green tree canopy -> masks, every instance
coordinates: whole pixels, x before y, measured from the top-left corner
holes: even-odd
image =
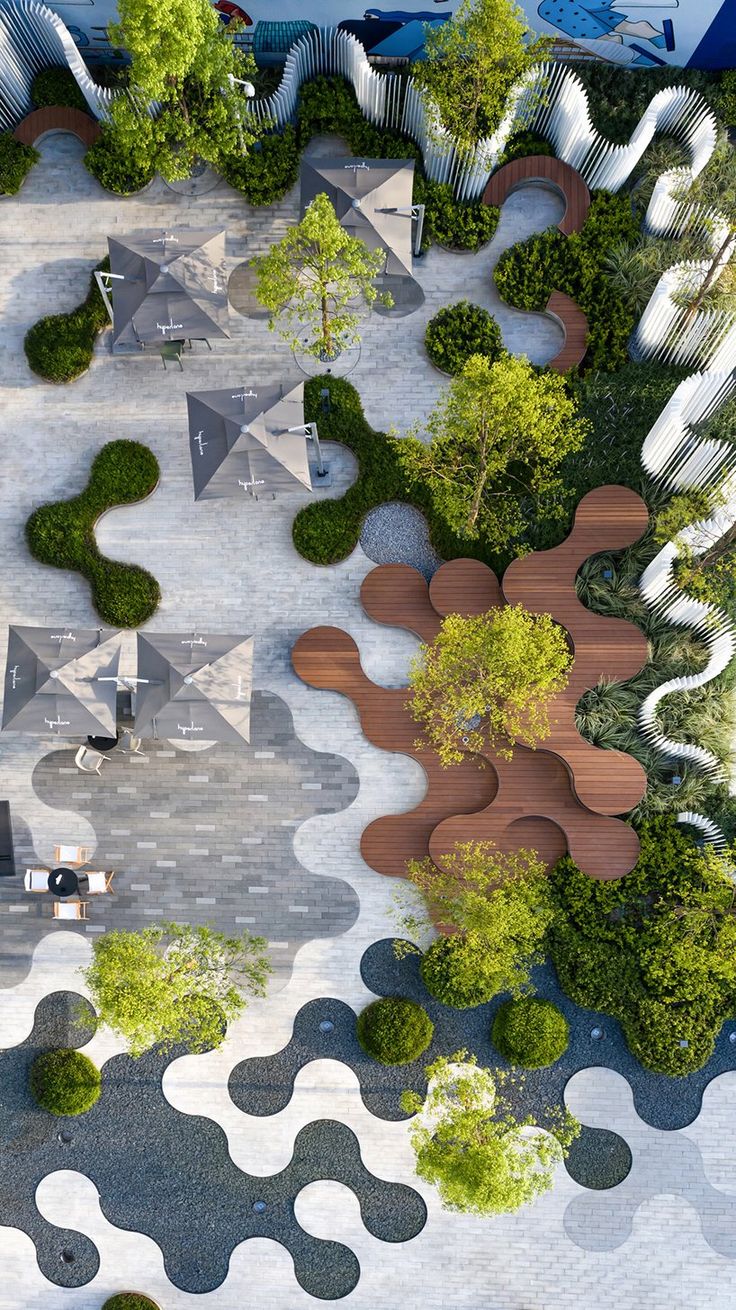
[[[565,632],[549,615],[530,613],[521,604],[466,617],[455,614],[445,616],[434,642],[422,644],[410,670],[411,697],[407,704],[413,718],[421,725],[428,744],[436,751],[444,767],[460,762],[465,754],[490,750],[509,760],[518,741],[533,747],[550,734],[548,705],[551,698],[566,687],[572,660]]]
[[[473,355],[449,385],[425,423],[430,445],[419,439],[419,428],[400,445],[400,457],[408,479],[428,488],[437,510],[456,534],[472,539],[481,538],[492,549],[507,549],[523,542],[530,516],[560,518],[565,510],[564,485],[557,471],[564,457],[581,448],[590,425],[577,414],[577,405],[560,374],[536,372],[526,358],[505,354],[493,362],[481,355]]]
[[[549,43],[546,39],[527,40],[530,31],[520,7],[511,0],[463,0],[453,18],[448,22],[425,28],[426,59],[413,65],[414,81],[436,105],[443,125],[459,144],[469,147],[496,130],[503,115],[509,90],[525,71],[543,55]]]
[[[137,932],[113,931],[93,941],[94,960],[82,973],[100,1024],[105,1024],[126,1040],[130,1053],[136,1057],[158,1043],[170,1046],[184,1041],[193,1051],[218,1047],[224,1038],[226,1025],[244,1010],[247,995],[263,996],[271,967],[266,955],[266,939],[245,933],[233,939],[208,927],[166,923]]]
[[[515,1212],[553,1186],[555,1170],[564,1157],[566,1147],[579,1134],[580,1126],[568,1112],[546,1111],[544,1125],[536,1124],[531,1117],[518,1121],[499,1091],[504,1081],[502,1075],[477,1066],[464,1050],[439,1059],[425,1070],[430,1083],[425,1099],[413,1092],[404,1092],[400,1101],[405,1112],[419,1115],[408,1131],[416,1157],[416,1175],[437,1187],[445,1209],[484,1216]]]
[[[463,996],[474,981],[472,976],[464,978],[465,971],[482,974],[482,991],[486,999],[504,990],[519,995],[529,982],[531,968],[544,959],[546,936],[554,915],[545,866],[534,851],[522,849],[508,853],[501,852],[490,842],[459,842],[438,868],[430,858],[407,862],[407,878],[421,895],[421,909],[417,911],[415,898],[408,900],[400,890],[395,896],[401,930],[413,936],[424,932],[429,924],[441,925],[466,939],[471,949],[447,953],[443,948],[449,939],[440,937],[424,958],[439,954],[436,969],[430,959],[427,983],[440,969],[442,985],[449,987],[449,995]]]
[[[730,612],[736,595],[736,523],[724,527],[720,534],[711,532],[706,549],[695,551],[688,540],[679,536],[687,527],[710,519],[732,501],[733,492],[726,477],[706,488],[692,487],[676,493],[664,508],[657,513],[653,539],[661,545],[677,538],[678,556],[675,571],[678,583],[700,600],[727,607]],[[724,522],[728,522],[729,515],[724,515]]]
[[[386,254],[381,248],[371,252],[363,241],[350,235],[341,224],[327,195],[321,192],[312,200],[299,224],[289,227],[284,237],[264,255],[250,261],[257,274],[257,298],[271,313],[269,327],[273,330],[281,320],[280,335],[296,349],[302,349],[319,358],[332,359],[338,351],[358,340],[357,328],[361,317],[350,304],[359,296],[369,307],[379,296],[373,282],[384,264]],[[382,303],[392,304],[391,296],[381,296]]]
[[[113,101],[111,149],[134,162],[138,171],[145,172],[144,164],[159,171],[167,180],[188,177],[197,158],[220,168],[228,158],[243,152],[255,140],[258,129],[255,121],[247,113],[243,96],[232,78],[246,79],[256,74],[253,59],[239,51],[209,0],[121,0],[118,6],[120,22],[112,28],[113,37],[131,54],[130,76],[131,97],[122,94]],[[154,101],[159,107],[151,118],[144,109]]]

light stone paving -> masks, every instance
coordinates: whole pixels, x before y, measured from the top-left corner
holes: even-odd
[[[71,495],[83,485],[92,455],[105,440],[128,435],[150,444],[162,464],[162,486],[147,503],[108,514],[98,533],[103,551],[150,567],[162,584],[164,600],[152,628],[199,627],[257,634],[256,686],[279,694],[293,711],[296,734],[307,747],[343,755],[358,771],[361,786],[353,805],[336,815],[311,817],[295,832],[295,856],[312,874],[345,879],[360,897],[361,915],[347,934],[302,945],[288,985],[248,1010],[219,1053],[177,1061],[166,1073],[165,1094],[182,1110],[205,1109],[224,1126],[233,1156],[258,1173],[281,1165],[300,1123],[333,1115],[355,1126],[367,1164],[380,1176],[416,1186],[430,1207],[427,1227],[413,1242],[390,1248],[367,1235],[351,1194],[336,1184],[314,1183],[297,1199],[298,1218],[309,1231],[347,1242],[361,1260],[361,1281],[345,1302],[351,1310],[401,1304],[431,1310],[568,1310],[593,1305],[603,1310],[699,1310],[728,1304],[722,1294],[734,1267],[704,1242],[693,1195],[656,1197],[638,1207],[631,1237],[615,1251],[583,1251],[566,1237],[562,1216],[582,1189],[561,1169],[555,1190],[529,1210],[489,1222],[442,1213],[435,1195],[413,1178],[405,1127],[376,1119],[365,1110],[352,1072],[331,1062],[315,1062],[300,1074],[290,1106],[272,1120],[254,1120],[233,1108],[226,1091],[228,1071],[244,1057],[271,1052],[288,1042],[294,1015],[306,1000],[333,995],[359,1008],[369,998],[357,970],[364,947],[392,931],[391,884],[366,868],[358,853],[359,833],[378,814],[413,808],[424,792],[424,774],[413,761],[383,754],[364,741],[353,706],[335,694],[314,692],[295,679],[288,656],[294,637],[315,623],[337,623],[356,637],[368,675],[386,685],[401,685],[415,641],[407,634],[372,624],[358,606],[358,588],[371,565],[360,549],[336,568],[316,569],[295,555],[290,538],[292,515],[307,495],[271,502],[192,505],[184,392],[241,381],[297,380],[291,353],[259,322],[233,317],[233,340],[186,356],[186,372],[164,371],[156,355],[113,359],[103,338],[88,375],[66,388],[41,384],[27,369],[21,347],[23,333],[41,314],[71,309],[82,297],[90,266],[105,252],[105,235],[160,224],[225,225],[232,266],[278,237],[297,210],[294,195],[265,214],[253,211],[224,184],[195,202],[175,195],[158,182],[143,196],[124,201],[105,196],[80,165],[81,147],[70,137],[51,137],[19,197],[0,203],[0,233],[6,274],[0,293],[4,487],[0,518],[2,617],[17,623],[95,623],[86,585],[70,573],[41,568],[25,553],[22,524],[38,501]],[[1,1310],[97,1310],[107,1294],[132,1286],[155,1297],[164,1309],[240,1310],[250,1304],[281,1310],[315,1303],[297,1286],[288,1253],[270,1241],[252,1240],[235,1250],[223,1286],[195,1299],[167,1281],[160,1252],[148,1237],[115,1229],[103,1218],[90,1180],[60,1171],[43,1180],[36,1201],[45,1218],[88,1233],[101,1253],[100,1273],[84,1288],[66,1292],[41,1277],[29,1238],[13,1229],[0,1229]],[[559,203],[550,192],[522,191],[508,201],[493,245],[477,257],[431,252],[418,271],[428,299],[420,314],[394,323],[373,316],[366,324],[362,357],[351,378],[361,391],[370,423],[404,429],[427,412],[443,384],[420,349],[424,323],[442,303],[466,297],[493,309],[489,270],[502,246],[558,219]],[[81,990],[76,968],[90,955],[89,940],[60,930],[41,940],[28,977],[0,997],[0,1044],[11,1045],[29,1033],[37,999],[60,987]],[[56,841],[95,839],[80,818],[43,807],[29,785],[34,765],[53,743],[1,737],[0,792],[29,825],[41,850]],[[543,362],[559,348],[559,331],[549,320],[495,307],[508,347]],[[331,450],[337,495],[352,477],[350,457]],[[120,1047],[102,1033],[86,1048],[100,1063]],[[722,1170],[734,1169],[726,1133]]]

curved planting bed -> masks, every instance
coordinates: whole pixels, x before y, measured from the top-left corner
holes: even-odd
[[[89,368],[97,335],[108,323],[108,314],[92,273],[86,298],[77,308],[66,314],[48,315],[37,321],[26,333],[24,347],[28,363],[32,371],[45,380],[56,383],[72,382]],[[109,262],[107,258],[96,266],[96,270],[109,270]]]
[[[33,512],[26,523],[26,537],[30,551],[37,560],[52,567],[73,569],[81,573],[91,584],[93,602],[101,620],[114,626],[137,627],[153,615],[160,601],[160,588],[155,578],[141,567],[107,559],[98,549],[94,531],[96,522],[104,512],[114,507],[143,500],[154,491],[159,479],[159,465],[153,453],[142,444],[127,439],[106,444],[94,458],[87,487],[73,499],[42,505]]]

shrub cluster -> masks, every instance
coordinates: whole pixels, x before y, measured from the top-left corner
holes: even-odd
[[[487,949],[482,943],[469,935],[465,936],[457,934],[437,938],[423,955],[420,966],[421,977],[429,993],[444,1004],[459,1009],[470,1008],[490,1001],[499,990],[500,979],[496,971],[489,965]]]
[[[247,155],[232,157],[224,167],[224,176],[229,183],[243,194],[248,202],[254,206],[270,205],[283,198],[298,179],[301,155],[294,127],[286,124],[282,132],[266,135],[250,149]]]
[[[471,355],[479,354],[487,357],[492,361],[498,358],[503,348],[500,328],[490,313],[481,307],[466,301],[460,301],[442,309],[428,323],[425,334],[425,345],[429,358],[435,366],[448,374],[454,375],[459,373]]]
[[[137,502],[149,495],[159,480],[159,465],[153,453],[142,444],[128,440],[119,440],[104,445],[93,461],[87,488],[71,500],[43,505],[33,512],[26,523],[26,539],[32,555],[41,562],[54,567],[75,569],[91,583],[93,604],[103,621],[115,627],[137,627],[152,616],[160,602],[160,589],[155,577],[138,566],[110,560],[100,554],[95,537],[94,526],[101,513],[115,506]]]
[[[27,174],[40,157],[39,152],[34,148],[19,141],[9,132],[1,132],[0,137],[0,195],[13,195],[18,192]]]
[[[102,1310],[159,1310],[157,1303],[150,1298],[142,1294],[133,1292],[121,1292],[110,1297],[103,1303]]]
[[[73,381],[89,368],[97,335],[108,324],[108,315],[93,274],[86,299],[74,310],[67,314],[48,315],[36,322],[26,333],[24,347],[29,366],[42,379],[56,383]],[[109,262],[106,258],[96,268],[109,270]]]
[[[428,1047],[432,1039],[434,1027],[425,1009],[416,1002],[400,997],[388,997],[377,1000],[366,1007],[357,1018],[356,1031],[359,1042],[367,1054],[380,1063],[388,1065],[406,1064],[416,1060]]]
[[[492,1027],[491,1038],[498,1050],[510,1064],[528,1068],[538,1068],[551,1065],[561,1057],[567,1048],[569,1037],[569,1026],[562,1012],[550,1001],[535,997],[523,997],[503,1002],[496,1014]]]
[[[425,203],[425,221],[422,245],[425,249],[433,242],[453,250],[475,252],[492,239],[498,223],[500,212],[497,208],[484,204],[481,200],[460,202],[455,199],[451,184],[431,181],[420,176],[415,182],[414,197],[415,203]]]
[[[589,328],[587,361],[595,369],[614,370],[626,362],[628,340],[635,323],[635,316],[612,287],[603,267],[604,256],[616,245],[633,243],[639,234],[628,196],[600,192],[593,199],[588,216],[581,232],[567,237],[554,228],[535,235],[504,252],[495,268],[494,277],[499,293],[506,302],[524,310],[542,311],[554,289],[569,295],[587,316]]]
[[[124,196],[132,194],[140,190],[152,180],[155,170],[143,159],[133,158],[129,153],[121,151],[117,136],[112,129],[103,127],[98,139],[84,155],[84,164],[87,169],[108,192]]]
[[[53,66],[42,70],[34,77],[31,89],[31,99],[36,108],[55,106],[67,107],[87,111],[87,103],[71,70],[64,66]]]
[[[640,827],[641,855],[633,871],[621,880],[603,883],[589,878],[565,856],[549,875],[558,908],[551,933],[552,956],[563,990],[580,1006],[614,1015],[620,1022],[631,1051],[647,1069],[679,1077],[700,1068],[712,1054],[715,1038],[724,1020],[736,1012],[736,921],[732,916],[733,886],[722,862],[709,847],[701,850],[670,816],[646,820]]]
[[[534,132],[521,130],[515,133],[509,138],[497,165],[497,169],[518,158],[530,156],[554,156],[554,150],[548,141]]]
[[[80,1115],[90,1109],[99,1098],[101,1089],[101,1073],[86,1055],[71,1049],[59,1049],[39,1054],[30,1068],[29,1081],[31,1093],[38,1104],[52,1114],[62,1116]]]

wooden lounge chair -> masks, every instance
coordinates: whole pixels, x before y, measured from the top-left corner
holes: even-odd
[[[81,846],[60,844],[54,847],[54,861],[57,866],[65,866],[69,867],[77,865],[80,866],[88,862],[91,855],[91,848]]]
[[[38,893],[49,892],[48,884],[49,874],[49,869],[27,869],[24,876],[24,889],[29,892]]]
[[[86,871],[84,875],[87,881],[87,894],[92,895],[96,895],[108,893],[112,893],[112,881],[114,877],[114,871],[109,872],[99,871]]]
[[[53,918],[59,920],[87,920],[87,902],[76,900],[63,901],[55,900],[53,906]]]

